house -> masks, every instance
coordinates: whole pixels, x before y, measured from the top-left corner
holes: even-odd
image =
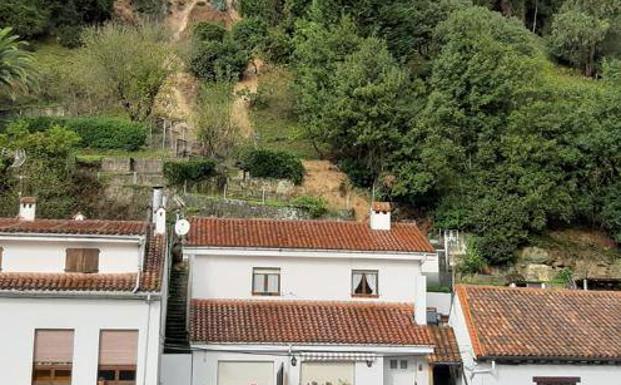
[[[157,210],[154,222],[89,220],[80,215],[68,220],[36,219],[36,199],[21,198],[19,218],[0,218],[0,370],[3,374],[2,385],[83,385],[158,385],[162,327],[162,315],[166,277],[166,256],[165,213],[162,208]]]
[[[434,383],[434,372],[442,373],[446,379],[436,385],[451,384],[450,376],[457,372],[461,363],[452,330],[448,327],[427,323],[426,278],[422,270],[426,260],[436,258],[435,250],[414,223],[391,223],[390,207],[374,204],[369,223],[326,221],[298,221],[255,219],[190,218],[191,227],[183,246],[183,255],[189,262],[189,309],[190,363],[182,364],[178,357],[168,365],[168,356],[163,362],[163,370],[174,374],[164,374],[166,385],[283,385],[345,384],[354,385],[425,385]],[[190,371],[190,379],[179,382],[184,371]]]
[[[457,286],[455,299],[450,322],[453,327],[462,356],[466,385],[522,385],[526,384],[545,385],[586,385],[621,384],[621,293],[616,292],[529,288],[472,286]]]

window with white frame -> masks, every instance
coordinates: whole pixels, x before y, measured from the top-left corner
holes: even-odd
[[[352,288],[351,295],[357,297],[376,297],[379,295],[378,286],[378,270],[352,270]]]
[[[252,289],[252,294],[257,295],[276,296],[280,295],[280,268],[253,268]]]

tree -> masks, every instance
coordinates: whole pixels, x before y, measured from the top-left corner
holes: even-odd
[[[0,30],[0,91],[5,91],[12,95],[17,91],[26,89],[35,84],[35,74],[32,55],[23,49],[28,45],[24,42],[20,41],[17,35],[12,35],[12,29],[8,27]]]
[[[193,124],[196,128],[198,132],[198,139],[202,145],[204,154],[210,157],[218,156],[225,157],[230,153],[239,138],[240,133],[239,128],[231,118],[231,110],[235,99],[232,84],[224,82],[214,82],[204,84],[197,99],[193,117]]]
[[[44,34],[48,31],[49,17],[49,11],[40,0],[5,0],[0,3],[0,26],[11,27],[16,34],[24,38],[33,38]]]
[[[549,41],[552,52],[559,58],[567,61],[577,67],[581,68],[586,76],[593,76],[596,71],[596,66],[601,57],[607,54],[614,53],[606,50],[604,44],[609,36],[615,36],[621,28],[619,18],[621,14],[621,3],[615,0],[599,0],[595,1],[577,0],[567,0],[554,19]],[[618,53],[620,50],[617,44],[612,44],[607,46]]]
[[[111,95],[118,104],[128,115],[133,121],[146,121],[151,115],[156,97],[162,88],[166,80],[175,70],[175,66],[168,37],[159,25],[147,23],[136,26],[129,26],[111,23],[101,27],[88,28],[83,35],[83,47],[79,51],[78,59],[89,72],[81,74],[86,77],[95,91],[101,94]]]
[[[230,81],[239,80],[245,69],[250,58],[249,53],[245,50],[234,40],[229,36],[225,36],[222,42],[215,40],[194,42],[190,56],[189,63],[190,70],[197,76],[205,80],[212,81]]]

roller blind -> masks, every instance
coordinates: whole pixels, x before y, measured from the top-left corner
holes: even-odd
[[[36,364],[71,364],[73,356],[73,348],[74,334],[73,330],[36,330],[35,333],[34,360]]]
[[[102,330],[100,336],[99,365],[136,365],[137,359],[138,331],[120,330]]]
[[[354,362],[336,362],[332,363],[328,362],[303,362],[301,368],[301,385],[312,385],[316,384],[321,385],[337,384],[342,385],[353,385],[354,381]]]

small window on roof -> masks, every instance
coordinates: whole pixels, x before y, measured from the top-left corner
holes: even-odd
[[[99,265],[99,256],[100,250],[95,248],[66,248],[66,257],[65,272],[97,273]]]

